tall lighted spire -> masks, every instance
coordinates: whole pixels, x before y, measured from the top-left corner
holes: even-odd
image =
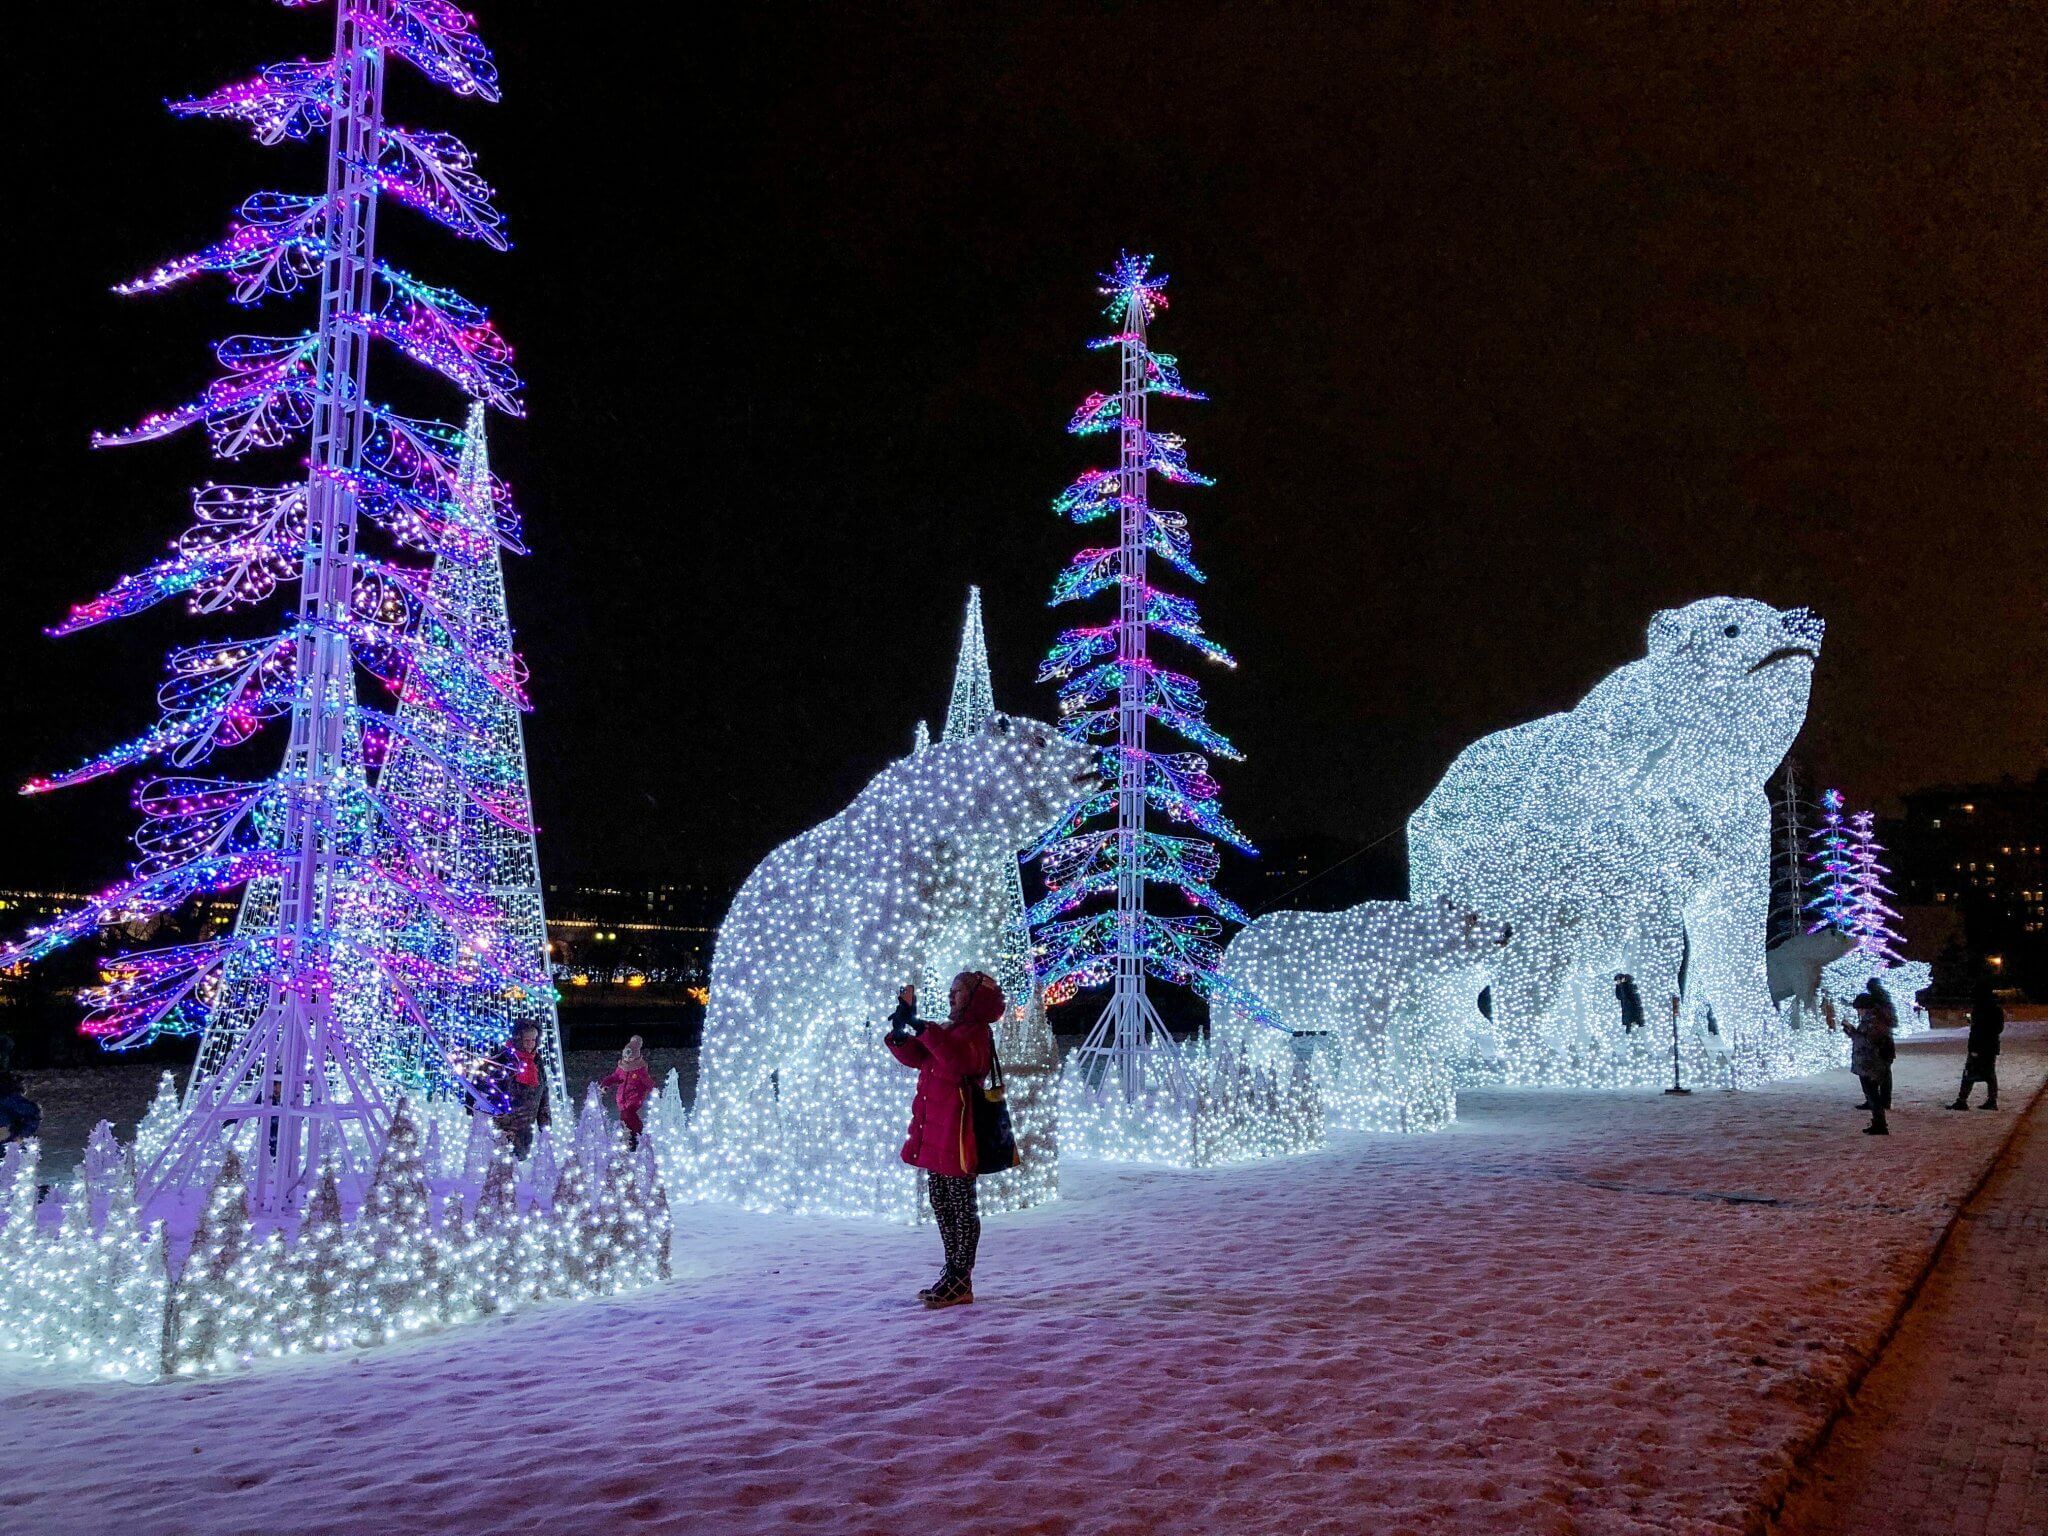
[[[1032,964],[1032,946],[1019,867],[1013,862],[1008,871],[1008,914],[1000,947],[992,959],[993,973],[1013,1007],[999,1027],[999,1044],[1005,1062],[1013,1066],[1053,1067],[1058,1056],[1045,1015],[1043,993]],[[983,622],[981,588],[970,586],[943,737],[948,742],[963,741],[979,731],[996,712]]]
[[[965,620],[958,654],[952,691],[942,736],[945,741],[963,740],[978,730],[995,711],[992,684],[983,629],[981,591],[978,586],[970,586]]]
[[[177,773],[144,783],[132,876],[0,952],[0,964],[40,956],[112,923],[178,908],[194,896],[244,889],[243,919],[224,937],[120,957],[94,992],[86,1029],[116,1047],[206,1030],[182,1122],[143,1174],[152,1196],[197,1182],[230,1143],[240,1150],[257,1213],[289,1209],[330,1156],[346,1185],[363,1188],[391,1118],[357,1028],[366,997],[406,998],[451,985],[495,991],[508,983],[490,942],[497,913],[483,891],[442,869],[417,836],[421,813],[369,777],[406,722],[357,698],[357,669],[396,690],[447,624],[428,570],[358,549],[365,521],[413,549],[437,549],[454,518],[462,431],[371,404],[367,360],[376,338],[497,409],[519,413],[510,351],[481,308],[376,256],[377,207],[383,196],[464,236],[504,249],[500,220],[468,149],[449,134],[388,126],[382,114],[386,64],[396,59],[458,95],[497,100],[496,70],[466,16],[441,0],[334,0],[334,43],[329,57],[267,66],[256,77],[174,105],[174,113],[239,120],[267,145],[325,137],[327,179],[319,194],[256,193],[221,240],[122,287],[154,292],[208,272],[224,275],[243,304],[317,291],[315,328],[283,336],[236,335],[215,347],[223,374],[192,401],[94,441],[103,446],[153,440],[199,424],[222,459],[285,447],[304,474],[273,486],[207,486],[194,493],[196,522],[164,559],[71,613],[60,634],[141,610],[176,595],[206,614],[254,603],[296,581],[297,601],[282,629],[261,638],[202,644],[173,651],[156,727],[68,772],[26,786],[42,792],[162,758]],[[518,705],[516,669],[493,661],[461,638],[445,660],[464,687],[431,701],[442,720],[442,767],[473,801],[517,822],[476,746],[490,730],[473,705],[481,688]],[[279,719],[290,721],[283,765],[268,777],[195,777],[186,773]],[[424,914],[464,937],[455,960],[429,960],[392,945],[387,936]],[[495,537],[516,538],[505,488],[492,480],[483,494]]]
[[[437,872],[487,896],[494,913],[486,926],[452,925],[428,909],[409,910],[391,938],[401,951],[437,970],[457,975],[462,945],[486,933],[499,986],[487,989],[454,980],[383,1002],[364,1023],[370,1058],[381,1079],[403,1090],[448,1095],[471,1090],[472,1069],[525,1024],[538,1029],[550,1084],[558,1097],[564,1093],[556,991],[552,983],[521,712],[524,676],[508,615],[501,548],[493,522],[485,408],[480,401],[469,407],[450,522],[435,555],[429,585],[439,604],[404,684],[391,745],[376,783],[409,818],[401,833],[426,852]],[[462,700],[458,718],[442,708],[450,696]]]
[[[1068,426],[1075,436],[1115,433],[1121,446],[1118,467],[1088,470],[1054,501],[1055,509],[1080,525],[1114,518],[1118,543],[1079,551],[1054,585],[1053,605],[1116,590],[1118,611],[1110,623],[1063,631],[1040,670],[1041,680],[1059,680],[1063,730],[1077,741],[1103,740],[1104,790],[1079,804],[1039,847],[1048,895],[1031,910],[1048,1002],[1056,1002],[1083,987],[1109,984],[1110,999],[1069,1069],[1098,1094],[1116,1085],[1128,1101],[1157,1089],[1185,1104],[1193,1091],[1174,1044],[1145,990],[1148,976],[1210,992],[1219,987],[1221,919],[1242,922],[1245,915],[1213,887],[1219,840],[1249,852],[1251,846],[1220,809],[1205,758],[1194,753],[1153,751],[1147,729],[1153,722],[1218,756],[1236,759],[1242,754],[1209,724],[1197,681],[1155,662],[1148,643],[1155,629],[1223,665],[1235,665],[1228,653],[1204,633],[1193,602],[1152,586],[1147,561],[1154,555],[1197,582],[1185,517],[1150,504],[1149,479],[1198,486],[1214,482],[1190,469],[1181,437],[1149,428],[1149,397],[1200,400],[1181,380],[1177,359],[1150,348],[1147,326],[1166,305],[1165,276],[1151,273],[1152,257],[1123,254],[1101,283],[1114,333],[1090,344],[1120,357],[1120,389],[1087,397]],[[1147,885],[1174,885],[1195,912],[1159,917],[1147,909]],[[1174,836],[1147,828],[1148,808],[1209,837]],[[1113,897],[1113,908],[1069,916],[1092,900]],[[1114,827],[1089,832],[1087,824],[1114,814]]]

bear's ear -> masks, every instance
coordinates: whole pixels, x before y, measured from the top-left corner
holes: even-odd
[[[1682,609],[1666,609],[1658,612],[1652,619],[1648,632],[1648,650],[1651,655],[1668,654],[1684,649],[1690,637]]]

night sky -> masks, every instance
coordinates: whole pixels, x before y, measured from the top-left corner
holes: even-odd
[[[1062,431],[1081,395],[1114,384],[1093,280],[1123,246],[1154,251],[1174,282],[1153,338],[1212,401],[1155,410],[1219,486],[1159,494],[1192,518],[1210,628],[1244,663],[1208,682],[1212,717],[1250,756],[1225,774],[1225,806],[1257,838],[1393,831],[1470,739],[1569,704],[1639,649],[1653,610],[1722,592],[1818,607],[1831,627],[1799,756],[1861,803],[1932,781],[2035,771],[2048,738],[2048,435],[2047,16],[2033,7],[1539,6],[571,6],[477,2],[506,84],[501,107],[454,101],[394,67],[393,119],[457,132],[478,150],[518,243],[498,257],[395,209],[380,224],[392,260],[487,304],[518,349],[532,417],[494,426],[493,457],[517,488],[535,553],[512,570],[512,599],[538,706],[528,726],[544,860],[556,870],[741,873],[777,843],[835,811],[944,704],[966,584],[983,584],[1000,704],[1050,713],[1034,664],[1064,617],[1041,606],[1051,577],[1084,540],[1047,502],[1101,448]],[[309,301],[237,312],[219,284],[123,301],[106,285],[215,238],[248,191],[318,189],[319,147],[257,148],[234,126],[172,121],[159,103],[327,45],[327,16],[240,0],[174,7],[113,2],[40,12],[61,36],[10,53],[15,130],[9,554],[0,564],[0,772],[10,784],[142,730],[168,646],[274,628],[274,610],[197,620],[172,609],[56,643],[39,631],[180,531],[188,483],[285,479],[287,462],[214,465],[201,437],[93,454],[86,437],[196,392],[212,335],[301,329]],[[0,804],[0,882],[85,883],[120,871],[129,780]],[[459,413],[453,391],[385,352],[372,391],[404,408]],[[257,776],[283,748],[278,726],[218,771]]]

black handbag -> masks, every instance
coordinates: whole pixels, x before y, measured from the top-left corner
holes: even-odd
[[[999,1059],[992,1042],[992,1069],[989,1082],[978,1081],[964,1085],[969,1101],[977,1161],[976,1174],[988,1174],[1002,1172],[1020,1165],[1021,1159],[1016,1143],[1006,1098],[1006,1087]]]

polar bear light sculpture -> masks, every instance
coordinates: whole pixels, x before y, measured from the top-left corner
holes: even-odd
[[[1313,1040],[1314,1070],[1331,1127],[1373,1131],[1440,1130],[1455,1118],[1454,1069],[1471,1029],[1483,1022],[1476,1005],[1511,935],[1504,927],[1446,901],[1404,902],[1380,901],[1333,913],[1286,911],[1259,917],[1232,937],[1224,954],[1224,973],[1267,1007],[1286,1030],[1278,1030],[1239,1009],[1225,1009],[1215,1025],[1218,1040],[1246,1052],[1254,1062],[1278,1065],[1301,1035]]]
[[[1765,970],[1770,815],[1764,785],[1802,726],[1824,626],[1815,613],[1736,598],[1711,598],[1657,614],[1649,627],[1647,655],[1606,677],[1575,709],[1486,737],[1463,752],[1409,823],[1412,893],[1449,898],[1513,927],[1516,937],[1492,993],[1497,1065],[1509,1081],[1603,1084],[1653,1081],[1670,1071],[1668,999],[1684,994],[1682,1029],[1695,1070],[1743,1085],[1788,1072]],[[1612,988],[1619,972],[1635,977],[1649,1028],[1624,1032]]]
[[[1009,917],[1007,873],[1018,855],[1080,795],[1093,789],[1097,753],[1039,723],[998,715],[965,739],[932,744],[884,769],[843,812],[775,850],[744,883],[717,935],[690,1138],[699,1194],[771,1209],[916,1218],[915,1174],[897,1160],[914,1080],[881,1049],[879,1025],[906,979],[941,988],[960,969],[989,967],[993,940]]]

